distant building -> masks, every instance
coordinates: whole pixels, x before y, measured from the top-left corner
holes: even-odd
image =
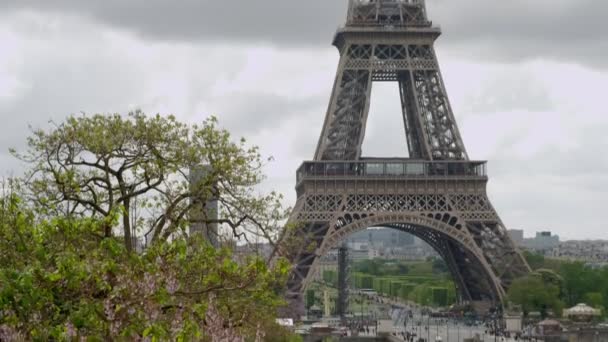
[[[537,232],[535,238],[530,238],[524,239],[523,247],[530,250],[543,253],[554,248],[558,246],[560,242],[559,236],[553,234],[549,231],[545,231],[541,232]]]
[[[274,248],[270,243],[250,243],[243,245],[237,245],[235,248],[235,254],[241,256],[245,257],[253,255],[256,255],[266,259],[270,258]]]
[[[408,260],[422,260],[432,257],[439,257],[438,253],[428,244],[410,234],[395,229],[385,228],[374,228],[361,231],[350,236],[345,240],[349,250],[349,260],[354,263],[364,260],[379,259]],[[318,260],[313,275],[313,280],[321,280],[324,271],[337,271],[337,266],[338,256],[337,249],[332,249],[325,255],[321,256]]]
[[[220,247],[219,239],[218,222],[206,223],[210,221],[217,221],[219,217],[219,200],[216,198],[208,198],[207,189],[204,190],[206,179],[211,170],[210,166],[198,166],[190,169],[189,179],[190,190],[196,194],[201,194],[192,197],[191,201],[193,205],[192,216],[189,231],[189,235],[198,234],[202,234],[213,246]]]
[[[548,251],[544,254],[549,257],[568,260],[584,262],[591,266],[597,266],[599,267],[608,264],[608,241],[598,240],[590,240],[586,241],[566,241],[562,242],[557,246]]]
[[[439,254],[428,244],[424,243],[424,244],[413,246],[408,246],[400,248],[388,249],[384,250],[383,257],[387,259],[406,260],[424,260],[430,257],[439,257]]]
[[[366,243],[376,248],[382,247],[386,248],[408,246],[414,245],[414,235],[391,228],[374,228],[365,230],[352,234],[347,240],[348,243]]]
[[[592,267],[602,267],[608,265],[608,241],[604,240],[589,240],[579,241],[575,240],[561,241],[558,235],[554,235],[549,231],[537,232],[535,238],[524,238],[523,230],[508,230],[509,235],[516,245],[530,251],[542,254],[546,257],[566,260],[583,262]]]
[[[356,262],[365,259],[373,259],[377,258],[403,260],[420,260],[432,257],[437,256],[436,251],[430,246],[421,240],[408,233],[393,229],[387,228],[372,228],[353,234],[346,239],[351,255],[351,259]]]
[[[365,251],[369,250],[369,242],[348,242],[347,244],[349,248],[350,249],[356,251]]]
[[[515,244],[515,245],[520,247],[523,246],[524,242],[524,231],[522,230],[510,229],[512,230],[508,230],[508,233],[510,237]]]
[[[368,250],[368,258],[371,259],[380,258],[382,256],[379,250],[377,249],[372,249]]]
[[[370,251],[366,249],[350,249],[349,251],[350,259],[354,262],[358,262],[358,261],[370,259]]]

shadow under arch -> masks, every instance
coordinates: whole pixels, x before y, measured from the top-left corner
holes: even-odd
[[[403,231],[418,237],[427,243],[437,251],[446,262],[458,289],[462,299],[466,301],[478,301],[489,300],[495,304],[502,302],[505,297],[505,292],[499,279],[495,277],[491,267],[487,262],[482,252],[471,235],[464,231],[434,218],[421,215],[398,213],[384,213],[359,219],[346,224],[329,235],[317,251],[317,258],[326,254],[332,249],[336,247],[351,234],[373,227],[386,227]],[[471,291],[472,286],[483,286],[486,280],[487,298],[481,298],[475,291]],[[453,256],[460,251],[461,255]]]

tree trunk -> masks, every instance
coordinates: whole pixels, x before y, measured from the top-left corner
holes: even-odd
[[[124,204],[124,212],[122,216],[123,220],[124,238],[126,248],[129,253],[132,252],[133,248],[133,243],[131,234],[130,213],[130,199],[125,199]]]

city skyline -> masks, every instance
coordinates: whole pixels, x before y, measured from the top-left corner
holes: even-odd
[[[139,107],[150,113],[176,114],[181,120],[196,123],[215,113],[226,128],[260,146],[264,155],[275,157],[267,167],[267,188],[274,188],[285,194],[288,204],[295,203],[295,170],[303,160],[311,159],[326,109],[338,55],[329,42],[334,29],[343,23],[346,1],[270,2],[233,3],[184,1],[181,8],[169,7],[162,1],[149,1],[143,15],[131,17],[140,8],[113,1],[95,4],[65,0],[58,3],[5,1],[2,5],[0,43],[4,51],[0,58],[0,115],[5,123],[0,130],[2,175],[19,175],[20,164],[8,155],[8,147],[23,148],[29,124],[36,128],[49,128],[48,119],[60,120],[70,113],[122,112]],[[608,5],[597,2],[542,1],[533,5],[519,0],[488,5],[480,0],[452,1],[428,0],[429,17],[445,31],[436,46],[450,98],[471,159],[489,159],[489,195],[509,229],[524,229],[527,236],[548,229],[564,239],[607,239],[602,204],[608,185],[608,159],[602,151],[608,146],[608,118],[602,110],[603,90],[608,83],[608,65],[603,58],[608,50],[606,23],[600,17]],[[403,156],[406,146],[398,110],[397,90],[380,86],[374,91],[364,155]],[[563,25],[565,18],[574,18],[577,25]],[[217,20],[223,16],[233,20]]]

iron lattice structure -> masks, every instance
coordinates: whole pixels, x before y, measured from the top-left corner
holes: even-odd
[[[291,249],[286,254],[296,263],[288,283],[288,298],[297,312],[301,311],[301,293],[310,280],[318,258],[339,245],[347,235],[371,227],[386,226],[408,232],[431,244],[446,261],[459,290],[461,300],[488,307],[502,301],[511,282],[531,270],[509,237],[506,230],[486,194],[487,177],[486,162],[469,160],[449,102],[434,49],[434,42],[442,32],[427,19],[424,0],[350,0],[346,25],[337,31],[333,42],[341,56],[331,98],[314,161],[304,162],[297,172],[297,203],[289,220],[299,227],[292,236],[305,240],[301,248]],[[397,82],[399,87],[409,158],[395,159],[362,158],[361,151],[370,104],[370,96],[373,82]]]

